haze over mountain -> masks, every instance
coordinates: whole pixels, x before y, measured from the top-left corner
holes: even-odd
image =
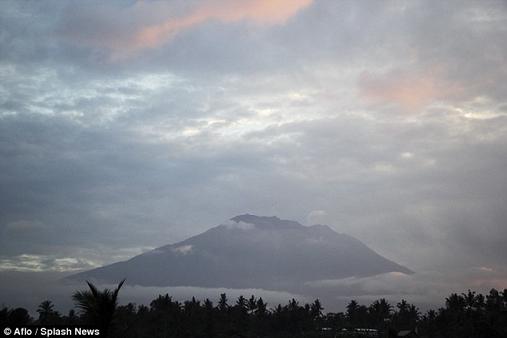
[[[234,217],[227,222],[210,229],[205,232],[177,243],[160,247],[127,260],[77,274],[69,278],[78,280],[89,279],[105,282],[114,282],[126,278],[129,284],[135,284],[145,286],[184,286],[246,288],[258,288],[278,290],[299,290],[307,282],[325,280],[370,276],[390,272],[412,273],[410,270],[381,256],[353,237],[336,232],[326,225],[303,226],[298,222],[271,217],[263,217],[246,214]]]

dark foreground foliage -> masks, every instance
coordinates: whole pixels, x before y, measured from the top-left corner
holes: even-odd
[[[263,299],[252,296],[247,299],[242,296],[230,302],[225,294],[221,295],[219,301],[215,304],[208,299],[201,301],[193,299],[183,302],[174,301],[169,295],[160,295],[147,306],[129,303],[121,306],[116,306],[116,298],[121,284],[115,290],[97,290],[92,284],[89,291],[79,291],[74,294],[74,299],[79,310],[78,316],[73,309],[66,315],[62,315],[56,311],[51,301],[43,301],[37,309],[38,319],[31,318],[25,308],[0,309],[0,326],[6,325],[17,326],[30,324],[51,325],[67,325],[92,324],[107,328],[108,337],[155,337],[325,337],[430,337],[434,338],[507,337],[507,289],[500,293],[494,289],[486,296],[471,291],[461,294],[451,294],[445,301],[445,307],[437,310],[431,310],[422,315],[417,307],[403,300],[394,306],[390,304],[384,299],[377,300],[368,306],[361,305],[352,299],[343,313],[324,313],[319,299],[310,304],[300,304],[295,300],[291,300],[288,304],[269,307]]]

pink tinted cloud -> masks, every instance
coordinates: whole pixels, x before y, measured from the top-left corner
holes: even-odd
[[[117,50],[113,51],[116,57],[128,56],[146,48],[154,48],[167,42],[180,32],[203,23],[207,21],[214,20],[226,23],[247,20],[259,24],[270,25],[283,23],[302,9],[310,5],[314,0],[244,0],[240,1],[234,0],[215,0],[213,1],[204,1],[188,14],[178,17],[169,19],[160,23],[149,25],[142,27],[131,36],[120,46],[116,46]]]
[[[421,108],[434,102],[447,99],[455,96],[463,90],[457,83],[452,83],[446,80],[443,76],[443,72],[438,69],[434,69],[426,71],[408,71],[396,70],[378,75],[367,72],[362,73],[359,79],[359,85],[360,95],[370,103],[393,104],[406,110],[413,111]]]

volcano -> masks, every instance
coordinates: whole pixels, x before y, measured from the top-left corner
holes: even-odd
[[[257,288],[277,290],[296,290],[306,283],[318,280],[332,280],[350,277],[363,277],[392,272],[412,273],[409,269],[383,257],[352,236],[336,232],[328,226],[324,225],[303,226],[298,222],[271,217],[265,217],[246,214],[234,217],[226,222],[197,235],[180,242],[160,247],[127,260],[73,275],[68,278],[75,280],[93,280],[103,282],[117,282],[125,277],[130,285],[153,286],[181,286],[243,288]]]

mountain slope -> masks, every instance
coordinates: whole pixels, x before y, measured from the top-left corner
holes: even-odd
[[[178,243],[164,246],[134,257],[128,260],[70,276],[73,280],[92,279],[111,282],[126,278],[130,284],[149,286],[185,286],[276,289],[287,290],[297,288],[305,282],[316,280],[337,279],[354,276],[366,276],[395,271],[411,274],[410,270],[379,255],[358,240],[350,236],[337,233],[327,226],[317,225],[307,227],[293,221],[283,220],[276,217],[261,217],[247,214],[232,218],[229,222],[210,229],[205,232]]]

